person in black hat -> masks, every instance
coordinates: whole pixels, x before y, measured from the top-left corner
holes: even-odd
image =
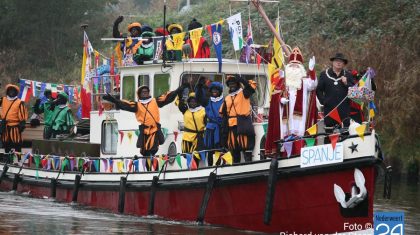
[[[344,124],[345,128],[349,126],[350,100],[346,97],[348,93],[348,88],[354,85],[354,80],[351,72],[346,70],[345,67],[348,62],[343,53],[337,53],[329,59],[332,63],[332,68],[329,68],[321,73],[319,79],[316,93],[319,101],[324,108],[324,121],[326,133],[332,133],[335,125],[340,125]],[[342,123],[338,123],[335,119],[331,118],[330,112],[337,107],[340,118]]]

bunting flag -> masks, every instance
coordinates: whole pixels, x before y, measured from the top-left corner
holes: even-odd
[[[222,70],[222,33],[221,35],[222,24],[220,23],[215,23],[217,24],[212,24],[211,26],[213,46],[214,46],[218,61],[219,66],[218,71],[220,74]]]
[[[139,172],[140,171],[139,164],[140,161],[137,159],[135,160],[133,160],[134,170],[134,172]]]
[[[186,154],[187,166],[189,170],[191,167],[192,155],[190,154]]]
[[[268,65],[268,75],[269,73],[271,84],[270,91],[271,93],[275,86],[281,78],[280,70],[283,65],[284,58],[283,57],[283,52],[280,43],[277,39],[278,38],[274,37],[273,42],[273,55],[271,59],[271,63],[269,64]],[[276,22],[276,30],[279,34],[279,20],[277,17]]]
[[[152,162],[151,158],[147,157],[145,164],[146,163],[147,164],[146,167],[151,170],[152,170]]]
[[[100,161],[101,160],[97,159],[93,161],[94,169],[95,167],[96,172],[100,172]]]
[[[286,152],[288,159],[291,155],[293,146],[293,141],[287,141],[289,142],[284,142],[283,145]]]
[[[222,158],[223,159],[225,160],[227,164],[232,165],[233,163],[233,157],[231,153],[230,152],[229,150],[228,152],[223,155]]]
[[[335,134],[333,134],[329,135],[329,137],[333,150],[335,149],[336,145],[337,141],[338,143],[339,135],[341,134],[337,133]]]
[[[309,134],[310,135],[315,135],[317,132],[317,124],[315,124],[306,130]]]
[[[163,158],[164,157],[159,157],[159,171],[161,171],[164,165],[165,161]]]
[[[264,135],[266,135],[268,128],[268,122],[264,123],[263,124]]]
[[[158,159],[157,157],[153,157],[153,170],[157,171],[159,166]]]
[[[369,120],[370,120],[374,117],[377,112],[376,106],[375,105],[373,101],[370,101],[368,105],[369,111]]]
[[[69,159],[68,158],[64,158],[64,160],[62,162],[61,167],[61,171],[64,171],[66,167],[69,163]]]
[[[122,143],[124,136],[124,132],[122,131],[118,131],[120,135],[120,143]]]
[[[193,159],[192,158],[190,170],[197,170],[198,168],[196,161]]]
[[[337,107],[336,107],[329,113],[329,117],[336,121],[336,122],[340,124],[342,123]]]
[[[212,36],[213,34],[212,29],[212,25],[207,25],[206,28],[207,32],[210,37],[210,40],[212,40]]]
[[[32,81],[31,80],[32,84],[32,89],[33,87],[32,91],[32,95],[33,97],[37,97],[39,96],[39,92],[37,88],[38,88],[38,84],[40,86],[41,83],[40,82]]]
[[[186,34],[186,32],[181,32],[183,33],[174,34],[172,35],[173,45],[173,49],[176,50],[182,50],[182,47],[184,43],[184,39]]]
[[[57,98],[58,92],[57,88],[57,84],[49,84],[49,88],[47,84],[47,87],[51,90],[51,94],[53,98]]]
[[[41,160],[41,164],[44,169],[46,169],[48,164],[48,158],[45,158]]]
[[[203,29],[204,28],[199,28],[197,29],[196,29],[189,31],[190,35],[190,39],[192,44],[194,56],[195,57],[198,51],[199,47],[199,45]]]
[[[213,155],[213,166],[215,166],[220,157],[220,153],[221,154],[219,151],[216,151]]]
[[[193,151],[193,156],[197,159],[201,160],[201,158],[199,152],[195,151],[194,153]]]
[[[20,86],[20,91],[18,95],[19,99],[20,99],[25,102],[29,102],[31,97],[32,97],[33,84],[32,82],[28,80],[21,79],[19,80]]]
[[[38,170],[40,165],[41,157],[40,155],[35,155],[34,158],[35,166],[36,170],[35,177],[37,180],[39,177]]]
[[[260,69],[261,59],[261,58],[260,54],[257,54],[257,65],[258,71]]]
[[[181,168],[182,170],[181,158],[180,154],[177,154],[176,158],[175,159],[180,169]]]
[[[178,131],[175,131],[173,132],[174,136],[174,142],[176,142],[177,141]]]
[[[364,140],[364,135],[366,128],[366,124],[362,124],[364,125],[361,125],[355,128],[355,130],[359,137],[363,140]]]
[[[150,159],[143,158],[142,161],[143,171],[146,171],[147,169],[147,161]]]
[[[117,167],[118,173],[122,173],[123,172],[124,164],[122,160],[118,160],[117,163]]]
[[[54,159],[48,158],[47,161],[47,170],[50,170],[52,166],[52,160]]]
[[[127,136],[131,145],[132,142],[132,138],[133,134],[130,130],[128,133],[127,131]]]
[[[242,28],[241,13],[238,13],[234,15],[227,18],[227,21],[229,26],[229,30],[232,42],[233,42],[234,50],[237,51],[242,49],[243,47],[243,37]]]
[[[45,83],[41,83],[40,91],[39,94],[38,98],[41,100],[41,104],[43,104],[47,101],[47,97],[45,97],[44,93],[47,86],[47,84]]]
[[[113,172],[113,168],[114,160],[113,159],[109,159],[109,171],[107,171],[112,173]]]
[[[141,131],[137,130],[134,132],[137,137],[139,136],[140,132]]]
[[[205,164],[206,160],[206,152],[202,151],[203,152],[199,152],[199,154],[201,158],[201,159]]]
[[[162,58],[163,49],[162,44],[163,46],[163,37],[154,37],[153,40],[154,48],[154,52],[153,63],[158,63],[158,60]]]
[[[101,166],[102,170],[100,171],[104,172],[108,172],[108,159],[102,159],[102,165],[101,163],[102,168]]]
[[[311,147],[315,145],[315,140],[317,139],[313,138],[305,138],[306,145],[307,147]]]
[[[251,21],[249,18],[248,20],[247,34],[246,39],[246,46],[245,50],[246,58],[245,57],[247,65],[250,62],[251,58],[251,46],[253,43],[253,37]]]

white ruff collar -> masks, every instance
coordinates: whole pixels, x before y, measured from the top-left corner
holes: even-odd
[[[241,92],[242,92],[243,89],[241,88],[240,87],[237,91],[229,93],[230,96],[235,96]]]
[[[16,100],[18,97],[17,96],[13,97],[6,96],[8,97],[6,98],[10,101]]]
[[[140,99],[139,102],[143,104],[148,104],[152,99],[152,97],[151,97],[148,99],[144,100]]]
[[[198,106],[195,108],[189,108],[191,107],[188,108],[190,112],[196,112],[201,110],[202,109],[204,108],[202,106]]]
[[[66,107],[67,105],[68,104],[64,104],[62,105],[58,105],[59,108],[62,109]]]
[[[222,94],[218,97],[210,97],[210,98],[212,102],[217,102],[223,99],[223,94]]]
[[[336,82],[342,79],[341,77],[337,78],[337,79],[330,76],[329,73],[330,69],[327,69],[326,74],[328,78]],[[346,74],[345,70],[343,70],[343,76],[347,75]]]

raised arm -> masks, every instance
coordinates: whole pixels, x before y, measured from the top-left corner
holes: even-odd
[[[115,21],[113,27],[113,37],[116,38],[120,38],[122,37],[120,32],[119,31],[118,27],[119,25],[123,20],[123,16],[119,16]]]
[[[184,88],[183,84],[182,86],[181,86],[177,89],[173,91],[169,91],[163,94],[156,98],[156,99],[158,106],[158,107],[162,107],[168,104],[173,102],[177,96],[182,96],[182,91]]]
[[[137,105],[135,102],[131,102],[124,100],[120,101],[122,100],[117,99],[111,95],[109,94],[107,94],[103,96],[103,99],[113,103],[116,104],[117,107],[123,110],[131,112],[137,112]]]
[[[243,92],[245,98],[249,99],[255,92],[255,91],[257,85],[255,81],[251,80],[249,80],[249,81],[243,78],[240,78],[240,83],[242,83],[244,87]]]

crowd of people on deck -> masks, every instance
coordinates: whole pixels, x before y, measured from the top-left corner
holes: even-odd
[[[175,101],[183,117],[184,125],[181,148],[183,154],[206,150],[208,165],[214,165],[212,155],[217,151],[228,151],[232,154],[234,163],[240,163],[242,156],[245,161],[251,161],[255,142],[255,137],[250,99],[256,89],[256,82],[245,79],[239,75],[227,75],[225,78],[228,94],[223,96],[223,83],[212,81],[202,75],[196,85],[184,81],[179,88],[165,93],[156,98],[151,97],[149,86],[140,86],[137,90],[138,101],[121,100],[108,94],[102,98],[115,104],[117,108],[134,113],[139,124],[139,132],[137,144],[142,156],[154,156],[165,139],[161,128],[159,108]],[[280,74],[280,78],[274,87],[271,98],[265,148],[266,156],[280,154],[275,141],[282,139],[291,139],[304,136],[307,129],[316,123],[319,115],[318,110],[322,110],[326,133],[332,133],[336,125],[349,126],[350,118],[360,123],[364,121],[363,107],[347,98],[348,88],[357,83],[361,75],[356,72],[350,72],[344,68],[348,61],[342,53],[337,53],[329,59],[333,65],[321,73],[318,79],[315,73],[315,57],[310,58],[307,72],[304,66],[303,54],[297,47],[292,50],[284,70]],[[138,63],[153,59],[153,42],[151,38],[157,35],[170,36],[166,42],[168,57],[176,60],[186,55],[192,58],[210,58],[209,46],[204,37],[200,39],[198,54],[192,53],[192,44],[190,38],[182,38],[182,42],[171,36],[184,31],[180,24],[171,24],[165,28],[152,29],[149,25],[135,22],[128,25],[131,40],[125,40],[120,44],[120,49],[133,55],[134,60]],[[20,152],[22,147],[22,133],[29,115],[25,103],[18,98],[19,87],[9,84],[6,88],[6,96],[0,98],[1,114],[1,140],[6,152],[13,150]],[[43,100],[37,99],[33,107],[33,112],[38,115],[43,113],[45,126],[43,135],[44,139],[55,138],[59,135],[70,134],[75,124],[71,110],[67,104],[69,97],[65,92],[60,92],[54,99],[50,90],[46,89]],[[124,17],[119,16],[114,23],[113,34],[115,38],[123,37],[118,28]],[[334,108],[338,108],[338,112],[343,122],[339,123],[328,115]],[[194,18],[188,26],[189,31],[203,26]],[[200,155],[194,155],[194,159],[198,167],[200,161]],[[376,88],[372,82],[372,89]]]
[[[199,39],[197,51],[195,50],[192,41],[187,33],[184,32],[182,25],[176,23],[168,24],[165,28],[159,27],[154,30],[148,25],[137,22],[130,23],[127,28],[129,36],[125,38],[119,30],[119,24],[124,20],[124,16],[119,16],[115,21],[113,27],[113,38],[122,38],[126,39],[119,44],[119,49],[122,53],[121,57],[124,56],[124,60],[131,60],[137,64],[142,64],[146,61],[154,60],[154,46],[153,37],[166,36],[165,47],[166,48],[165,59],[172,61],[179,61],[183,58],[210,58],[210,46],[205,37],[201,36]],[[194,18],[188,25],[187,30],[189,31],[203,27],[203,25]]]

